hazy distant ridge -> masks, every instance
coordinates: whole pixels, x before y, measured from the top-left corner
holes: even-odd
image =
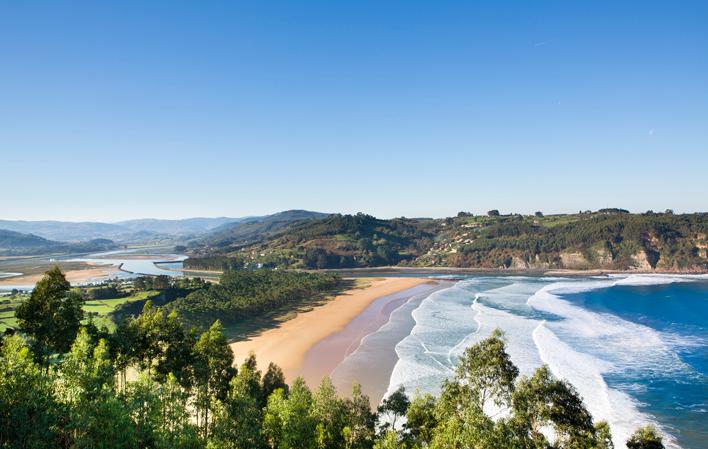
[[[6,220],[0,220],[0,229],[8,230],[25,234],[31,234],[51,240],[70,242],[88,241],[93,239],[104,238],[120,241],[143,240],[152,236],[196,235],[201,234],[226,223],[237,222],[242,218],[217,217],[219,218],[192,218],[176,220],[152,219],[144,219],[130,220],[114,223],[92,222],[40,221]]]

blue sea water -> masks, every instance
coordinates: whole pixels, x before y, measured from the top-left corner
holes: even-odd
[[[588,310],[602,314],[611,314],[627,321],[657,332],[675,354],[675,359],[667,366],[638,363],[633,367],[608,374],[604,377],[609,387],[629,392],[638,402],[638,409],[653,416],[676,440],[684,448],[708,447],[708,282],[681,282],[661,285],[618,286],[570,295],[566,299]]]
[[[425,298],[412,312],[415,324],[405,337],[396,344],[397,361],[390,379],[389,392],[403,384],[409,392],[422,391],[436,392],[442,380],[451,374],[455,363],[466,347],[486,337],[497,327],[505,331],[509,355],[522,373],[528,375],[540,365],[547,364],[556,376],[566,379],[575,386],[595,418],[607,420],[611,425],[616,447],[622,447],[632,430],[641,425],[653,423],[664,433],[667,446],[695,449],[708,447],[708,281],[703,277],[633,275],[628,276],[572,278],[490,276],[471,276]]]

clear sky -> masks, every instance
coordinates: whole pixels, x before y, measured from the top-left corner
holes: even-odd
[[[301,208],[330,212],[367,212],[379,216],[445,216],[461,211],[572,212],[609,206],[643,210],[707,211],[708,203],[708,1],[655,2],[417,1],[286,2],[176,1],[147,2],[4,1],[0,9],[0,219],[116,220],[141,217],[244,216]]]

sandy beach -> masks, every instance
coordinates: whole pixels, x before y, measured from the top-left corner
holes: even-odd
[[[382,278],[372,279],[366,288],[350,290],[311,311],[299,314],[294,318],[249,339],[230,344],[235,356],[236,363],[240,364],[251,351],[256,354],[260,368],[265,369],[271,361],[278,364],[283,370],[289,383],[302,372],[306,352],[319,342],[329,336],[344,329],[349,323],[366,309],[376,299],[412,288],[431,281],[424,278],[400,278]],[[327,367],[323,367],[320,373],[313,373],[312,378],[319,378],[328,374]]]
[[[121,271],[117,266],[109,265],[101,265],[85,264],[87,268],[77,269],[72,269],[64,272],[67,279],[71,284],[104,280],[112,277]],[[28,274],[0,279],[0,286],[30,285],[34,285],[43,277],[44,273],[40,273]],[[52,267],[48,265],[42,268],[47,270]]]

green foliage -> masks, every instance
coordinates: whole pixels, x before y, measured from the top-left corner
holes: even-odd
[[[82,305],[83,301],[79,294],[70,290],[70,284],[56,265],[37,283],[29,299],[23,302],[16,311],[20,330],[31,338],[31,345],[35,355],[47,367],[51,353],[63,353],[68,350],[76,335],[83,317]]]
[[[126,292],[119,290],[117,286],[112,284],[107,285],[88,289],[85,292],[86,299],[105,299],[120,298],[126,296],[128,296]]]
[[[647,424],[647,426],[637,429],[627,441],[627,449],[665,449],[661,437],[653,426]]]
[[[406,415],[410,402],[406,395],[404,386],[401,386],[382,401],[378,408],[378,415],[386,419],[381,425],[386,428],[396,429],[397,420]]]
[[[376,419],[376,415],[371,411],[369,398],[362,393],[361,386],[356,382],[352,388],[352,393],[350,399],[345,400],[345,406],[346,412],[345,427],[341,430],[346,449],[363,449],[371,447],[374,437],[374,431]]]
[[[512,406],[514,413],[514,423],[530,441],[537,445],[549,444],[541,432],[542,427],[553,427],[558,442],[568,447],[575,447],[583,441],[591,440],[595,445],[597,439],[596,430],[593,426],[592,419],[574,388],[566,382],[554,379],[548,368],[544,366],[536,371],[530,379],[522,378],[517,385],[512,400]],[[599,430],[610,432],[605,427],[601,425]]]
[[[541,218],[538,225],[522,216],[502,217],[492,224],[476,229],[472,241],[462,245],[459,252],[448,263],[458,266],[497,268],[503,264],[503,258],[513,256],[530,263],[545,262],[547,266],[563,268],[560,257],[561,252],[579,252],[592,255],[600,248],[606,251],[608,262],[604,263],[588,258],[588,268],[605,268],[626,269],[636,266],[634,255],[644,253],[652,267],[672,270],[691,269],[708,269],[708,261],[698,255],[696,247],[699,243],[699,237],[708,233],[708,214],[666,215],[636,215],[620,213],[604,213],[591,215],[551,226],[546,225],[547,220],[556,220],[558,216]]]
[[[346,405],[344,401],[338,397],[335,389],[329,377],[323,378],[318,390],[314,393],[313,398],[311,413],[317,423],[316,432],[317,447],[332,449],[341,448],[345,446],[342,430],[346,425]]]
[[[286,396],[284,391],[280,389],[276,390],[269,398],[265,413],[264,424],[264,432],[269,447],[273,449],[309,449],[315,447],[315,431],[317,423],[311,412],[313,402],[312,394],[303,379],[299,376],[291,386],[289,394]]]
[[[221,324],[217,321],[205,332],[199,338],[194,347],[194,371],[195,383],[197,392],[195,402],[199,412],[197,417],[200,420],[204,439],[209,435],[210,414],[212,399],[224,400],[229,390],[229,384],[235,373],[233,366],[233,354],[223,333]]]
[[[9,449],[30,448],[51,448],[56,447],[58,435],[55,430],[59,418],[52,388],[53,377],[42,373],[38,365],[34,362],[32,354],[19,336],[9,336],[3,339],[0,355],[0,447]]]
[[[287,396],[288,390],[288,386],[285,380],[284,374],[281,368],[277,365],[271,362],[268,367],[266,373],[263,377],[262,387],[263,399],[266,402],[262,405],[267,405],[267,398],[274,392],[279,389],[282,389]]]
[[[216,244],[203,249],[200,256],[186,265],[219,270],[258,266],[321,269],[340,269],[392,265],[447,266],[496,269],[505,268],[583,268],[626,269],[638,267],[666,270],[708,270],[708,258],[704,248],[708,227],[708,214],[630,214],[622,209],[604,209],[600,212],[545,216],[539,212],[532,216],[502,215],[496,210],[489,211],[488,216],[474,217],[464,213],[441,220],[400,218],[384,220],[363,214],[351,215],[333,215],[319,219],[291,223],[272,233],[268,232],[251,241],[241,243],[237,248]],[[583,254],[582,263],[565,263],[562,254]],[[641,265],[638,260],[645,256],[649,266]]]
[[[218,285],[208,285],[182,298],[177,299],[166,306],[166,310],[175,311],[189,324],[202,328],[218,319],[229,325],[257,316],[261,316],[266,313],[287,305],[331,291],[338,285],[338,277],[329,274],[296,272],[264,269],[265,270],[250,270],[230,271],[223,274]]]
[[[457,366],[456,370],[455,379],[461,386],[463,394],[471,399],[479,409],[483,410],[490,399],[497,405],[507,402],[511,397],[514,387],[514,383],[518,374],[518,369],[514,366],[505,350],[505,345],[502,332],[496,329],[491,336],[481,342],[466,349]]]
[[[226,398],[221,402],[214,413],[215,417],[212,426],[211,437],[215,447],[227,449],[256,449],[265,447],[265,442],[261,431],[263,424],[262,394],[259,373],[255,367],[255,363],[251,364],[245,363],[241,368],[238,375],[231,380]]]
[[[221,271],[221,272],[238,270],[243,269],[246,263],[243,257],[213,256],[209,256],[205,257],[190,257],[183,262],[183,268],[190,270]]]
[[[438,420],[435,413],[436,398],[429,393],[424,395],[416,395],[409,405],[406,415],[406,428],[411,441],[419,446],[427,445],[431,443],[434,431],[438,424]]]
[[[390,430],[386,430],[377,440],[373,447],[375,449],[405,449],[406,445],[399,440],[400,438],[397,432]]]
[[[362,213],[354,215],[331,215],[320,219],[294,222],[274,232],[266,231],[254,242],[245,242],[236,249],[228,245],[209,246],[207,254],[186,263],[190,267],[208,267],[215,270],[220,267],[239,268],[247,266],[311,268],[309,269],[342,268],[393,265],[413,260],[415,255],[424,251],[431,246],[434,237],[427,229],[434,220],[416,220],[404,219],[382,220]],[[229,253],[227,258],[222,253]]]
[[[68,414],[67,429],[73,440],[72,447],[83,448],[134,448],[134,428],[127,406],[116,397],[113,387],[113,367],[106,342],[101,339],[95,346],[86,330],[81,329],[69,353],[61,364],[61,374],[57,383],[59,396]]]

